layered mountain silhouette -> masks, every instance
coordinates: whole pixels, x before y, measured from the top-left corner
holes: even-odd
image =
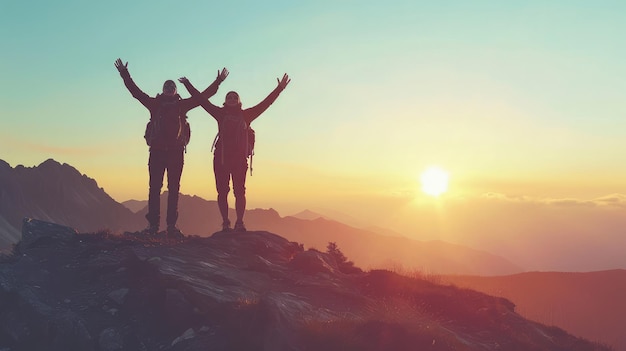
[[[112,199],[95,181],[69,165],[47,160],[38,166],[30,168],[19,166],[12,168],[5,162],[0,163],[0,245],[7,247],[17,242],[22,218],[31,217],[73,227],[82,232],[109,229],[115,232],[135,231],[145,227],[147,223],[144,216],[148,212],[144,202],[134,201],[126,203],[133,211]],[[419,271],[435,274],[465,274],[490,275],[518,273],[524,270],[500,256],[462,246],[439,241],[425,242],[392,235],[382,235],[370,230],[357,228],[326,218],[321,218],[310,212],[303,213],[315,219],[303,219],[290,216],[282,217],[274,209],[253,209],[246,212],[246,223],[249,229],[266,230],[280,235],[290,240],[300,242],[306,246],[323,250],[329,242],[334,242],[358,265],[368,268],[391,268],[397,271]],[[179,201],[179,218],[178,225],[183,232],[208,237],[221,227],[221,219],[216,201],[208,201],[196,196],[181,195]],[[161,213],[165,213],[167,191],[161,197]],[[231,219],[236,216],[231,209]],[[163,215],[161,227],[165,227]]]
[[[417,271],[436,274],[464,274],[497,275],[521,272],[521,268],[499,256],[462,246],[439,241],[420,241],[398,236],[381,235],[371,231],[349,226],[334,220],[311,216],[316,219],[302,219],[291,216],[281,217],[278,212],[272,209],[253,209],[246,212],[245,219],[248,228],[266,230],[282,236],[290,240],[302,243],[306,246],[323,250],[329,242],[334,242],[358,265],[369,268],[391,268],[397,271]],[[202,236],[209,236],[221,227],[221,219],[216,201],[208,201],[200,197],[181,195],[179,199],[179,226],[182,231]],[[162,214],[165,210],[167,192],[161,197]],[[136,213],[143,217],[147,212],[147,207]],[[230,209],[230,217],[235,218],[234,210]],[[166,224],[162,218],[162,228]]]
[[[139,224],[135,215],[125,207],[114,200],[101,188],[97,184],[95,180],[84,175],[71,166],[49,159],[35,167],[26,167],[19,165],[14,168],[4,161],[0,159],[0,246],[6,246],[19,241],[22,218],[31,217],[71,226],[81,231],[92,231],[107,228],[114,230],[135,230]]]
[[[134,213],[136,213],[143,209],[147,206],[148,202],[147,200],[126,200],[128,201],[123,201],[122,204],[129,209]]]
[[[73,228],[27,218],[23,224],[21,240],[10,255],[0,259],[0,350],[231,350],[267,350],[275,351],[308,350],[344,351],[415,350],[444,350],[609,351],[606,347],[575,337],[559,329],[527,320],[517,314],[511,301],[470,290],[440,285],[426,280],[404,277],[389,271],[352,269],[350,275],[342,270],[342,261],[337,253],[305,250],[302,245],[266,231],[235,233],[216,233],[209,237],[180,237],[175,240],[156,239],[137,233],[114,235],[109,232],[79,233]]]

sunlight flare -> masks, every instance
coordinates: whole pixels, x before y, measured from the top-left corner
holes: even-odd
[[[424,171],[421,175],[420,179],[421,183],[421,188],[424,193],[432,196],[437,197],[446,192],[448,188],[449,173],[439,167],[431,166]]]

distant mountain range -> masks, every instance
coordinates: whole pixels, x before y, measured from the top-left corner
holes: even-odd
[[[128,201],[123,201],[122,204],[129,209],[134,213],[136,213],[143,209],[143,208],[147,206],[148,202],[147,200],[126,200]]]
[[[400,236],[382,235],[372,231],[352,227],[311,211],[306,210],[294,216],[281,217],[278,212],[272,209],[253,209],[246,212],[245,221],[249,228],[267,230],[285,237],[290,240],[302,243],[306,246],[324,250],[329,242],[335,242],[344,253],[362,267],[378,268],[382,267],[403,272],[418,271],[439,274],[468,274],[495,275],[522,272],[521,268],[499,256],[462,246],[439,241],[419,241]],[[179,226],[183,232],[204,236],[208,236],[218,230],[221,223],[221,218],[215,201],[208,201],[196,196],[181,195],[179,201]],[[161,212],[164,213],[167,193],[162,194]],[[144,201],[144,208],[136,213],[143,216],[148,212]],[[231,209],[230,217],[234,218],[236,213]]]
[[[439,241],[424,242],[399,236],[382,235],[374,231],[356,228],[308,211],[301,212],[298,218],[291,216],[281,217],[274,209],[253,209],[247,211],[245,219],[248,229],[272,231],[292,241],[324,251],[329,242],[335,242],[340,249],[358,265],[365,268],[386,268],[401,272],[418,271],[435,274],[466,274],[487,275],[510,274],[521,272],[522,268],[499,256],[490,253]],[[107,228],[115,232],[138,231],[146,226],[145,216],[147,209],[143,201],[132,201],[121,204],[112,199],[95,181],[69,165],[49,159],[38,166],[29,168],[22,166],[11,168],[5,161],[0,161],[0,246],[9,246],[20,239],[21,224],[23,217],[31,217],[73,227],[82,232],[92,232]],[[220,229],[221,221],[216,202],[203,199],[197,196],[180,195],[178,227],[185,233],[201,236],[209,236]],[[162,213],[165,213],[167,191],[161,198]],[[231,218],[235,218],[234,210],[231,210]]]
[[[372,231],[349,226],[310,211],[301,212],[298,216],[311,219],[297,218],[293,216],[282,217],[273,209],[253,209],[246,212],[245,221],[250,230],[266,230],[280,235],[290,240],[324,251],[329,242],[335,242],[341,250],[357,264],[362,267],[373,268],[385,268],[403,272],[418,271],[439,274],[470,274],[491,275],[516,273],[524,270],[500,256],[462,246],[439,241],[420,241],[398,236],[382,235]],[[197,196],[180,195],[179,200],[179,227],[183,232],[203,236],[209,236],[220,229],[221,221],[216,201],[209,201]],[[163,192],[161,202],[161,212],[165,214],[167,192]],[[143,218],[147,212],[147,206],[136,213]],[[234,210],[230,209],[230,218],[235,218]]]
[[[22,219],[27,216],[70,226],[84,232],[94,231],[106,228],[116,231],[121,230],[137,230],[140,226],[136,216],[127,208],[110,197],[103,189],[99,188],[95,180],[83,175],[71,166],[50,159],[35,167],[25,167],[20,165],[14,168],[4,161],[0,159],[0,246],[6,246],[18,241],[21,236]]]

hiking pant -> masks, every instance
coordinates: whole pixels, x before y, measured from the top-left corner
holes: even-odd
[[[180,183],[184,161],[184,156],[183,149],[177,149],[173,150],[151,150],[148,164],[149,168],[149,188],[148,211],[146,218],[152,227],[158,227],[160,222],[160,197],[165,171],[167,170],[168,193],[166,222],[168,227],[172,227],[176,225],[178,214],[178,202]]]
[[[213,162],[216,185],[218,195],[217,200],[220,213],[224,222],[228,222],[228,194],[230,190],[229,183],[232,178],[233,191],[235,198],[235,206],[237,221],[243,221],[244,214],[246,206],[245,188],[245,184],[248,165],[246,157],[230,157],[223,155],[219,152],[215,152]]]

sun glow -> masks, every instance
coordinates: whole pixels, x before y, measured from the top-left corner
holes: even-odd
[[[428,168],[422,173],[420,178],[422,191],[430,196],[437,197],[446,192],[448,188],[449,174],[444,170],[438,167],[433,166]]]

